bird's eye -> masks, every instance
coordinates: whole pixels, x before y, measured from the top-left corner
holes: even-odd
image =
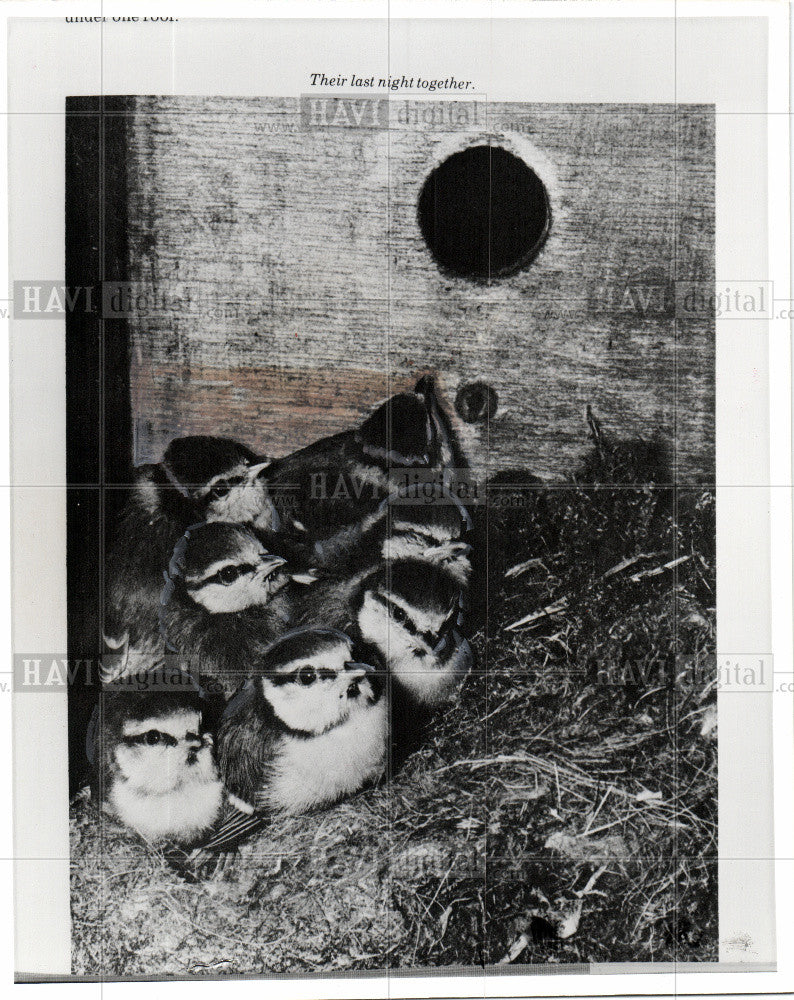
[[[217,572],[217,576],[220,582],[224,585],[229,585],[235,582],[241,573],[238,567],[234,565],[227,565]]]
[[[230,490],[232,486],[232,482],[228,480],[219,480],[214,483],[209,491],[209,495],[214,499],[220,499],[226,495]]]
[[[317,672],[313,666],[303,666],[298,672],[298,679],[299,683],[305,686],[308,686],[314,683],[317,677]]]
[[[156,730],[149,730],[145,735],[145,740],[147,745],[152,746],[159,745],[161,738],[161,734]]]

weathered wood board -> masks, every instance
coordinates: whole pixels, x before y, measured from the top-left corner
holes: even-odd
[[[140,300],[128,313],[132,344],[131,387],[136,462],[156,460],[172,435],[199,432],[231,435],[275,456],[348,426],[377,401],[428,371],[435,372],[451,409],[460,386],[482,379],[498,393],[498,411],[487,424],[457,421],[473,463],[489,472],[520,466],[548,479],[564,477],[587,445],[584,407],[590,403],[607,429],[626,435],[662,434],[674,451],[678,482],[709,481],[714,475],[714,318],[704,310],[678,321],[665,296],[672,280],[712,286],[714,279],[714,109],[703,106],[554,105],[457,103],[454,116],[446,102],[391,101],[388,128],[312,124],[294,99],[141,98],[136,99],[128,128],[129,272]],[[546,185],[553,215],[548,240],[536,260],[520,273],[489,285],[443,275],[434,262],[417,227],[417,199],[428,173],[444,156],[483,141],[503,145],[527,162]],[[414,123],[417,115],[443,124]]]

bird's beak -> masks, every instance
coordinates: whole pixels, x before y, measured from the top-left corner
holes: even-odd
[[[264,572],[265,577],[269,575],[281,566],[285,565],[287,560],[279,556],[271,554],[267,554],[261,557],[261,567]]]
[[[440,633],[438,642],[434,648],[433,652],[442,657],[449,655],[455,651],[461,643],[466,641],[452,624],[445,627]]]
[[[474,653],[467,639],[463,638],[460,634],[456,632],[457,640],[457,645],[455,669],[460,673],[466,673],[474,666]]]
[[[466,673],[471,669],[474,662],[474,655],[468,640],[463,637],[457,629],[453,629],[442,634],[440,639],[433,652],[442,659],[452,661],[454,671],[461,674]]]
[[[433,653],[443,658],[453,647],[453,640],[450,631],[445,630],[440,633],[439,640],[433,649]]]
[[[447,559],[467,557],[472,551],[472,546],[467,543],[461,542],[451,542],[438,545],[430,546],[424,550],[423,555],[425,558],[429,558],[440,555]]]
[[[355,677],[362,677],[369,673],[375,673],[375,667],[369,664],[353,661],[349,661],[344,664],[344,668],[347,674],[350,679],[355,679]]]
[[[261,475],[261,473],[267,469],[271,463],[269,459],[249,467],[247,471],[247,479],[252,482]]]
[[[347,693],[349,697],[357,697],[362,693],[359,684],[366,676],[371,686],[369,690],[365,695],[368,701],[376,701],[380,696],[380,686],[375,677],[376,673],[375,668],[371,665],[354,661],[345,662],[345,672],[344,676],[347,683]]]
[[[457,625],[461,624],[460,610],[460,606],[457,602],[451,608],[446,618],[439,631],[439,636],[443,638],[453,632]]]

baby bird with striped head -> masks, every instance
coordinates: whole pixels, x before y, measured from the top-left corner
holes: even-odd
[[[169,564],[174,547],[188,526],[205,521],[227,521],[248,524],[267,530],[278,530],[279,521],[262,476],[270,462],[256,457],[246,446],[228,439],[203,436],[191,436],[172,440],[158,464],[139,466],[118,524],[113,532],[106,567],[107,588],[104,630],[109,645],[116,648],[127,642],[140,653],[159,653],[158,611],[163,572]]]
[[[355,428],[320,440],[287,456],[275,460],[262,475],[275,501],[282,504],[286,528],[299,540],[312,542],[323,541],[334,544],[375,514],[383,500],[397,489],[407,475],[414,473],[434,477],[446,487],[466,465],[450,420],[441,404],[433,378],[427,374],[419,380],[413,390],[399,393],[382,403]]]
[[[183,667],[188,667],[213,691],[229,697],[250,673],[250,657],[252,649],[261,649],[290,628],[296,586],[294,578],[313,583],[314,578],[305,574],[292,574],[285,558],[269,552],[254,532],[243,525],[211,522],[188,528],[175,548],[169,564],[160,604],[160,629],[168,651],[179,655]]]
[[[382,560],[413,559],[437,565],[449,574],[465,590],[469,585],[472,573],[470,536],[472,520],[465,506],[446,490],[434,487],[428,498],[419,500],[392,494],[381,503],[377,511],[358,525],[330,539],[315,542],[311,555],[313,564],[339,572],[353,574]]]
[[[305,594],[298,620],[303,624],[326,622],[349,632],[375,648],[388,669],[395,698],[406,698],[418,707],[431,708],[453,699],[473,662],[472,650],[461,629],[464,612],[464,588],[457,578],[433,563],[408,558],[384,562],[347,579],[329,579],[321,582]]]
[[[103,809],[151,843],[190,846],[206,835],[220,816],[223,798],[223,789],[213,756],[213,740],[203,729],[202,703],[198,694],[190,689],[166,690],[109,689],[103,692],[90,729],[87,747],[89,758],[94,767],[92,794]]]
[[[355,793],[381,776],[387,765],[389,733],[388,699],[371,652],[355,644],[350,637],[334,629],[301,629],[285,635],[270,646],[253,666],[254,674],[227,706],[218,731],[218,760],[230,803],[224,821],[189,861],[199,868],[212,854],[228,852],[267,821],[273,814],[306,812],[325,807]]]

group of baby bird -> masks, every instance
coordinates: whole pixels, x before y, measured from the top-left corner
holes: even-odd
[[[196,867],[217,852],[227,852],[276,812],[299,813],[332,804],[382,776],[415,739],[432,708],[454,697],[473,660],[463,629],[471,570],[470,517],[455,484],[466,464],[430,377],[425,375],[413,390],[392,396],[356,428],[319,441],[284,458],[264,462],[239,443],[224,438],[188,437],[172,440],[159,464],[139,467],[107,561],[104,635],[108,646],[102,695],[89,732],[88,749],[94,770],[92,791],[105,809],[150,842],[180,845]]]

